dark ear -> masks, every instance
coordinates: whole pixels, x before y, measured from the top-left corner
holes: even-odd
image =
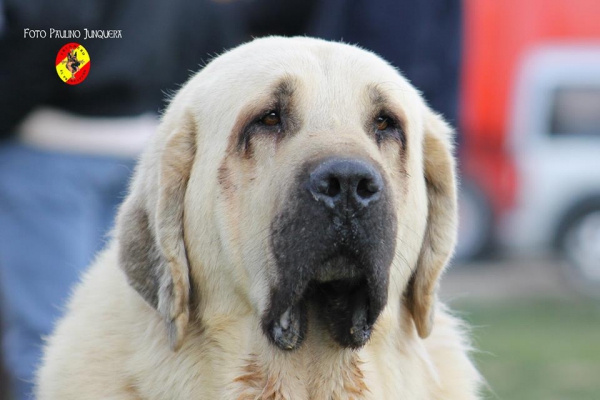
[[[428,216],[425,234],[417,265],[409,284],[406,295],[408,309],[411,313],[420,337],[425,338],[430,335],[433,325],[434,311],[438,281],[453,252],[455,244],[457,231],[457,211],[455,162],[452,152],[452,130],[440,116],[428,109],[424,127],[425,131],[423,148],[424,172],[427,187],[428,205]]]
[[[146,301],[160,313],[166,322],[170,344],[173,350],[179,349],[184,337],[189,318],[190,281],[189,269],[184,240],[183,223],[184,199],[191,168],[195,153],[195,127],[191,118],[180,118],[180,123],[172,129],[162,126],[154,140],[144,154],[138,166],[129,195],[121,208],[117,222],[117,236],[119,244],[119,265],[126,275],[129,283]]]

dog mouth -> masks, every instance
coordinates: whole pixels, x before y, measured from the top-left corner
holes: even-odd
[[[273,275],[269,304],[262,317],[262,330],[273,344],[284,350],[296,350],[309,333],[308,328],[327,333],[332,340],[343,348],[357,349],[365,345],[369,339],[377,319],[387,303],[390,269],[395,253],[397,227],[393,203],[384,187],[385,183],[377,168],[368,162],[345,159],[327,159],[308,164],[299,174],[290,199],[273,218],[269,240]],[[363,191],[363,186],[377,186]]]
[[[315,303],[318,310],[317,314],[321,323],[325,325],[335,341],[343,347],[356,349],[361,347],[369,340],[376,317],[371,311],[371,300],[366,279],[362,278],[358,280],[339,280],[316,284],[314,289]]]
[[[298,348],[306,337],[309,323],[309,315],[315,319],[314,323],[318,324],[326,330],[334,341],[343,348],[358,349],[367,343],[371,335],[375,322],[386,302],[387,290],[383,290],[383,282],[375,282],[357,268],[347,267],[336,279],[333,273],[316,274],[315,278],[309,280],[303,289],[298,292],[298,296],[290,296],[286,299],[276,290],[271,297],[271,306],[263,321],[263,330],[271,342],[282,350],[293,350]],[[353,264],[348,259],[335,259],[335,263]]]

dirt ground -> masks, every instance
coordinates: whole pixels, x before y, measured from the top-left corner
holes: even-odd
[[[567,264],[550,256],[514,256],[468,263],[452,265],[441,280],[440,297],[446,301],[463,300],[472,298],[477,299],[499,300],[517,297],[569,297],[578,295],[578,289],[572,280],[566,279],[570,271]]]

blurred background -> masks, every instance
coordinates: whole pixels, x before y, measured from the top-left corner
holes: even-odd
[[[462,139],[459,148],[462,176],[460,242],[456,261],[442,283],[443,297],[472,324],[475,346],[481,351],[475,356],[491,388],[490,398],[515,399],[600,399],[600,191],[600,23],[600,2],[583,0],[570,1],[554,0],[497,1],[468,0],[463,2],[464,16],[458,127]]]
[[[455,259],[441,286],[441,297],[473,326],[474,357],[489,385],[487,399],[600,399],[600,1],[594,0],[305,0],[169,1],[86,1],[0,0],[0,300],[4,370],[0,382],[0,399],[27,399],[40,353],[41,338],[52,330],[72,285],[105,241],[137,156],[154,129],[166,100],[186,79],[219,52],[255,37],[272,34],[315,36],[362,45],[394,63],[422,92],[430,104],[456,126],[461,177],[459,242]],[[60,80],[53,65],[58,49],[72,41],[82,44],[90,54],[89,76],[82,83],[71,87]],[[81,38],[25,38],[24,29],[81,29]],[[83,29],[121,29],[121,39],[83,39]]]

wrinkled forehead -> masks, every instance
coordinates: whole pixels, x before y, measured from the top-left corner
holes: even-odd
[[[387,101],[405,110],[405,114],[411,114],[411,107],[417,107],[420,99],[415,89],[394,68],[374,54],[353,46],[306,38],[268,38],[254,41],[230,51],[210,63],[202,74],[213,75],[209,79],[213,84],[213,91],[221,94],[229,99],[233,96],[242,102],[247,101],[251,102],[272,95],[283,83],[302,100],[302,104],[310,106],[316,110],[343,109],[347,112],[365,102]],[[228,90],[233,93],[222,93]]]

